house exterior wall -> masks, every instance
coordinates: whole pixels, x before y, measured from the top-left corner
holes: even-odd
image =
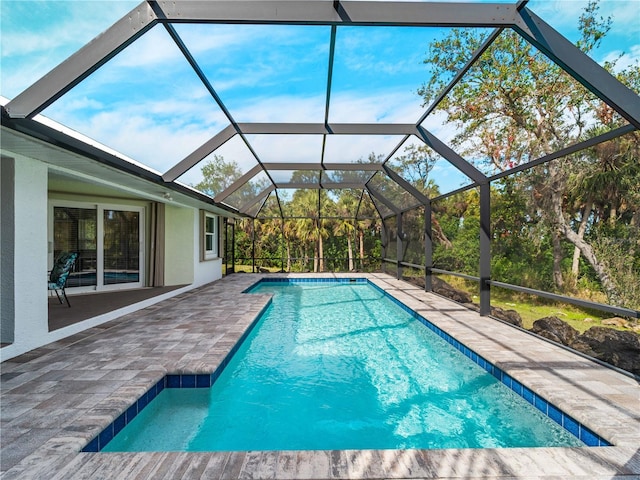
[[[48,328],[48,294],[46,280],[49,252],[47,228],[51,202],[60,201],[102,204],[107,203],[149,207],[150,201],[141,194],[140,199],[112,198],[108,196],[94,196],[71,191],[49,191],[49,165],[45,162],[16,155],[15,160],[3,155],[3,166],[0,176],[0,189],[2,226],[0,233],[2,252],[2,267],[12,265],[8,272],[4,267],[0,280],[0,310],[2,314],[2,344],[11,343],[0,349],[0,362],[12,358],[34,349],[93,327],[187,290],[222,278],[221,260],[200,261],[200,233],[199,210],[191,205],[166,204],[165,233],[165,285],[188,285],[153,299],[90,319],[50,332]],[[145,213],[145,257],[149,256],[149,215]]]
[[[13,325],[13,347],[19,344],[17,350],[22,353],[50,342],[48,334],[47,287],[46,283],[47,265],[47,167],[44,163],[27,158],[16,158],[14,166],[14,183],[13,196],[14,220],[13,224],[14,232],[13,238],[8,245],[3,244],[3,256],[13,250],[13,318],[3,319]]]
[[[203,235],[199,210],[188,207],[178,207],[168,204],[165,208],[166,227],[165,232],[165,285],[174,285],[191,284],[195,287],[220,279],[222,275],[222,266],[221,259],[201,260],[200,250]]]
[[[182,208],[171,205],[166,205],[165,211],[165,285],[169,286],[173,285],[192,284],[194,280],[194,256],[196,252],[193,247],[194,243],[194,225],[196,221],[195,209],[191,208]]]

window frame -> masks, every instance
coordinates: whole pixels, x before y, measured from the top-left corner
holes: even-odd
[[[218,238],[219,224],[219,216],[205,210],[201,210],[201,233],[200,237],[201,241],[201,261],[205,261],[214,260],[219,258],[219,243]],[[212,219],[213,232],[207,231],[208,223],[207,219]],[[207,250],[207,240],[210,236],[212,240],[212,248]]]

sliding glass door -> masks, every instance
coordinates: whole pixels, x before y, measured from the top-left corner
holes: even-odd
[[[55,260],[62,252],[78,252],[78,257],[73,271],[68,278],[67,283],[68,288],[79,287],[95,287],[97,283],[97,210],[93,208],[83,208],[68,206],[54,206],[53,211],[53,240],[50,244],[49,250],[51,255],[49,264],[50,268]]]
[[[103,244],[103,285],[110,285],[139,283],[141,275],[140,268],[140,216],[140,212],[111,209],[104,209],[103,216],[104,239]]]
[[[121,288],[134,288],[144,286],[144,209],[140,207],[130,207],[106,205],[91,205],[68,202],[55,202],[50,205],[49,248],[49,268],[61,252],[78,252],[78,258],[74,270],[69,277],[67,283],[68,288],[76,288],[80,290],[103,290]]]

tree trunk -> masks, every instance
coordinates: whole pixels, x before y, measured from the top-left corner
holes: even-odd
[[[451,249],[453,246],[451,242],[447,237],[443,231],[439,223],[432,213],[431,219],[432,225],[432,232],[433,238],[439,242],[447,249]]]
[[[553,257],[553,280],[556,287],[561,290],[564,288],[564,281],[562,273],[562,263],[563,255],[561,241],[560,232],[554,229],[552,233]]]
[[[554,217],[554,222],[557,227],[572,244],[579,249],[581,253],[587,261],[594,269],[608,298],[609,302],[615,305],[619,302],[619,295],[606,265],[599,261],[592,247],[577,234],[566,221],[562,209],[562,203],[556,200],[552,202],[552,213]],[[552,196],[560,195],[553,191]]]
[[[586,231],[587,222],[591,214],[592,206],[592,200],[588,199],[583,211],[582,216],[577,234],[582,241]],[[573,277],[574,287],[579,275],[579,269],[580,249],[574,245],[574,251],[572,264],[572,268],[571,272]]]
[[[562,271],[562,266],[563,254],[561,240],[564,224],[563,205],[564,177],[562,167],[556,162],[551,161],[548,165],[548,177],[545,183],[545,187],[542,192],[542,211],[548,216],[551,229],[552,250],[553,258],[553,277],[554,285],[561,291],[564,287],[564,281]]]
[[[288,240],[286,243],[287,263],[287,272],[291,272],[291,254],[290,243]]]
[[[322,272],[324,271],[324,267],[323,246],[323,240],[322,236],[319,231],[318,238],[318,259],[319,271]]]
[[[307,249],[306,245],[304,246],[300,246],[300,258],[302,271],[305,272],[307,271],[308,256],[307,255]]]
[[[313,272],[316,273],[318,272],[318,266],[319,268],[318,259],[318,242],[314,240],[313,255]]]
[[[361,228],[359,231],[359,250],[360,266],[361,270],[364,270],[364,232]]]
[[[616,224],[618,214],[618,210],[616,205],[612,202],[611,208],[609,214],[609,223],[610,227],[614,228]]]
[[[353,259],[353,252],[351,239],[350,234],[347,234],[348,252],[348,268],[349,272],[354,270]]]
[[[565,225],[565,229],[564,233],[569,241],[579,248],[582,254],[589,263],[594,269],[600,280],[607,296],[610,302],[615,305],[619,302],[619,295],[610,275],[609,271],[605,264],[604,264],[598,260],[594,251],[590,244],[589,244],[582,239],[573,231],[569,225]]]

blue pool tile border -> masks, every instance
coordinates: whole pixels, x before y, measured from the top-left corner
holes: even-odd
[[[438,336],[455,348],[525,400],[588,446],[612,446],[612,444],[521,383],[413,310],[381,288],[366,278],[276,278],[264,278],[246,289],[241,293],[248,293],[262,283],[281,283],[285,284],[306,283],[347,283],[368,284],[380,292]],[[86,445],[81,452],[99,452],[165,388],[210,388],[215,382],[258,322],[264,312],[270,306],[270,300],[263,308],[214,372],[210,374],[167,374],[153,386],[132,405]]]
[[[268,283],[292,284],[307,283],[329,283],[360,284],[367,284],[370,282],[365,278],[298,278],[276,277],[265,277],[253,284],[249,287],[242,291],[242,293],[250,293],[261,284]]]
[[[264,312],[271,304],[271,300],[269,300],[222,361],[215,371],[209,374],[193,374],[189,373],[167,374],[148,390],[132,405],[86,445],[80,452],[99,452],[129,423],[162,391],[166,388],[210,388],[216,381],[260,319]]]

